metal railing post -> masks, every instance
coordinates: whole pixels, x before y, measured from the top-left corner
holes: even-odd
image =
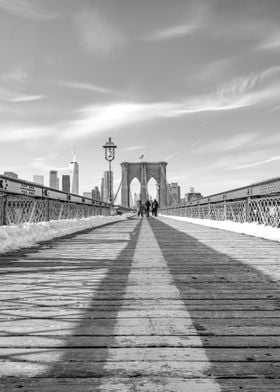
[[[246,199],[245,204],[245,220],[246,222],[250,222],[250,201],[251,199],[249,195]]]

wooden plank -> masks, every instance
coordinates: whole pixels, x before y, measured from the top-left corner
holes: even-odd
[[[77,336],[69,335],[28,335],[20,334],[17,336],[4,336],[0,337],[0,347],[18,347],[29,348],[34,347],[51,348],[56,347],[61,348],[68,347],[85,347],[89,348],[108,347],[116,348],[121,347],[196,347],[203,346],[205,349],[209,347],[216,348],[241,348],[245,349],[254,348],[280,348],[280,337],[272,335],[270,336],[218,336],[201,336],[201,341],[198,340],[196,335],[180,335],[176,336],[172,335],[116,335],[111,336],[105,335],[96,336],[96,335],[82,335]]]
[[[50,247],[17,256],[6,257],[0,278],[0,389],[8,392],[20,389],[27,392],[50,390],[60,391],[120,391],[179,392],[189,390],[196,392],[236,391],[242,388],[247,391],[279,391],[280,339],[279,284],[263,272],[253,269],[268,267],[274,269],[278,267],[279,247],[270,248],[251,240],[247,243],[241,235],[232,239],[230,234],[197,229],[195,233],[185,234],[164,226],[159,220],[150,220],[160,247],[155,242],[146,220],[143,220],[140,237],[135,222],[118,224],[113,229],[109,227],[58,242]],[[260,257],[252,256],[252,247],[261,253]],[[224,251],[227,245],[229,249],[229,255]]]
[[[50,392],[50,386],[57,392],[81,391],[86,392],[96,392],[101,390],[105,392],[114,392],[119,391],[126,392],[130,391],[149,392],[153,391],[158,392],[184,392],[188,391],[195,392],[200,392],[204,391],[211,392],[218,392],[209,385],[208,380],[196,378],[190,379],[185,379],[174,377],[167,377],[161,376],[144,378],[139,375],[137,377],[121,378],[110,377],[92,378],[58,378],[60,379],[50,378],[23,379],[21,378],[11,379],[7,381],[0,382],[0,386],[6,392],[12,392],[20,390],[23,392]],[[249,378],[242,379],[230,378],[219,380],[222,390],[229,392],[235,392],[239,390],[243,390],[247,392],[279,392],[280,386],[280,380],[276,379],[254,378]]]
[[[250,377],[255,378],[260,377],[280,378],[280,363],[276,362],[244,362],[240,361],[236,362],[216,362],[212,361],[210,368],[208,362],[194,361],[187,362],[181,361],[143,361],[126,361],[118,362],[112,361],[108,360],[101,363],[91,362],[84,362],[78,366],[76,362],[54,361],[54,365],[50,368],[47,364],[34,362],[8,361],[1,363],[0,372],[0,377],[4,376],[9,377],[21,376],[28,377],[37,377],[47,372],[53,377],[57,377],[61,378],[68,377],[79,378],[96,377],[116,377],[118,381],[118,377],[155,377],[160,374],[169,377],[196,378],[204,378],[209,380],[214,378],[225,378],[234,376],[236,378],[246,378]]]
[[[67,359],[68,362],[103,362],[110,361],[114,362],[139,361],[154,362],[171,361],[188,362],[205,361],[205,357],[202,353],[200,347],[121,347],[111,348],[111,356],[108,357],[108,352],[107,348],[92,348],[84,347],[70,348],[66,347],[60,348],[14,348],[1,348],[0,367],[4,361],[18,361],[51,363],[51,364],[59,358],[63,360]],[[280,362],[280,348],[249,348],[246,350],[239,348],[205,348],[206,355],[214,362],[271,362],[276,363]]]

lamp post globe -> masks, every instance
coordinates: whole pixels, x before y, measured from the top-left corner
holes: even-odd
[[[111,163],[115,158],[115,150],[117,147],[112,141],[111,137],[109,137],[107,142],[103,145],[103,147],[105,151],[105,159],[108,161],[109,165],[109,204],[112,204],[112,182],[111,177],[112,179],[111,170]]]

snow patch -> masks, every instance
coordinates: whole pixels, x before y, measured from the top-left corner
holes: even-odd
[[[96,216],[87,218],[62,220],[55,220],[47,222],[33,223],[23,223],[18,225],[4,226],[0,226],[0,253],[33,246],[40,242],[49,240],[84,230],[97,227],[109,223],[125,220],[134,214],[129,213],[119,216]]]
[[[243,223],[235,222],[227,220],[223,221],[216,221],[208,219],[204,219],[183,217],[178,216],[166,215],[160,214],[161,217],[168,218],[172,219],[205,226],[215,228],[229,231],[253,236],[266,239],[280,242],[280,229],[275,227],[262,225],[254,222],[248,223]]]

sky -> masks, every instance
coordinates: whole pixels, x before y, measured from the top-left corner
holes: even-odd
[[[121,180],[120,162],[136,162],[143,153],[145,162],[167,161],[167,182],[178,182],[183,195],[191,187],[205,195],[220,192],[262,180],[279,176],[280,156],[280,0],[41,0],[0,0],[0,172],[14,171],[23,179],[32,180],[34,174],[43,174],[47,185],[49,170],[58,170],[60,175],[69,173],[69,163],[74,149],[80,166],[80,194],[100,185],[103,173],[108,167],[102,147],[110,136],[117,146],[116,158],[113,162],[115,189]]]

